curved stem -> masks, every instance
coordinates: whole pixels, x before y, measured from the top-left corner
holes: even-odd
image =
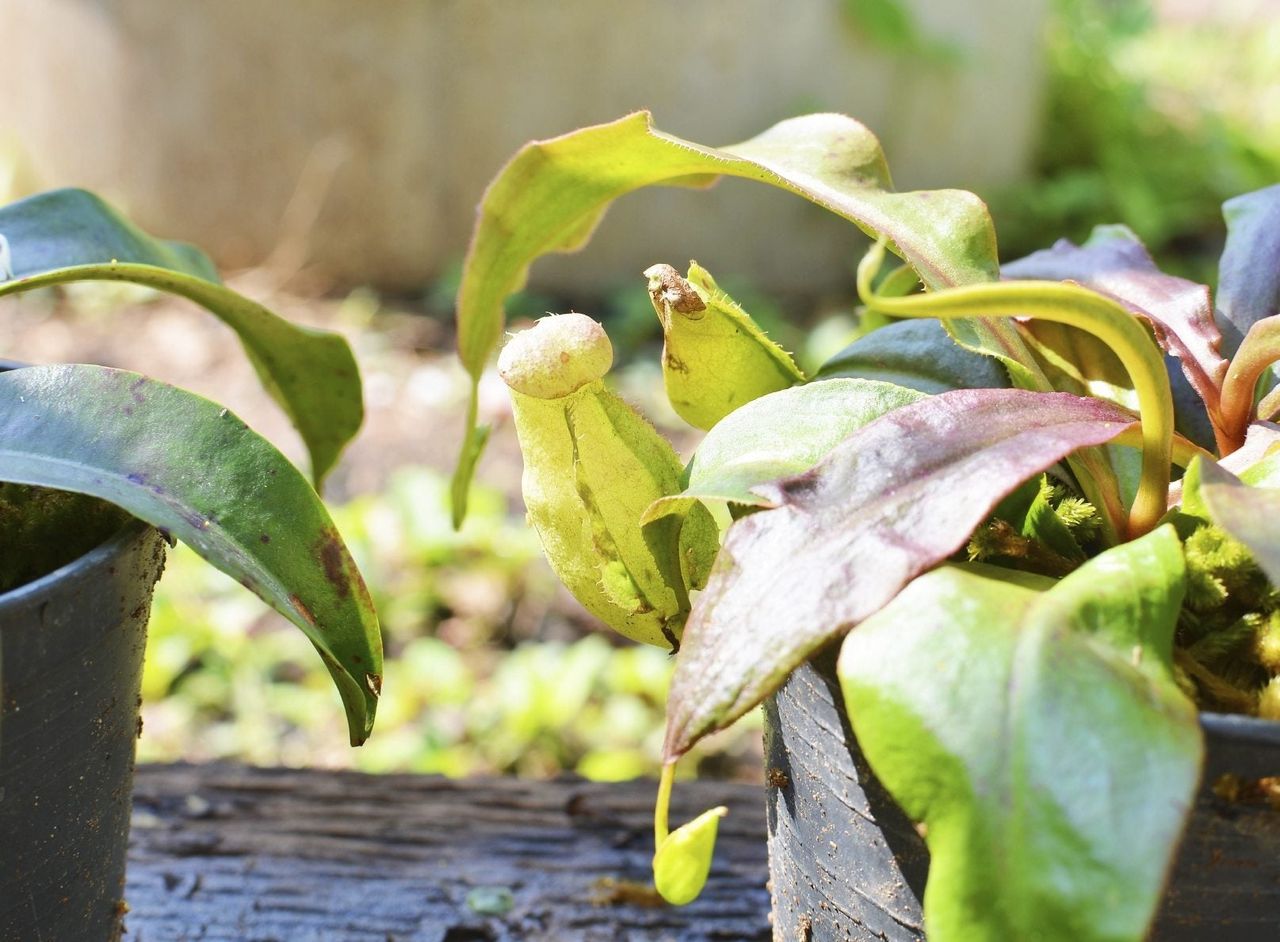
[[[1249,329],[1230,365],[1223,383],[1220,404],[1222,423],[1230,440],[1224,454],[1238,448],[1243,444],[1254,408],[1254,396],[1258,381],[1267,369],[1280,359],[1280,316],[1265,318],[1254,323]]]
[[[1199,457],[1203,460],[1218,460],[1216,455],[1175,432],[1172,438],[1171,449],[1171,464],[1185,470],[1194,458]],[[1142,447],[1141,427],[1135,422],[1134,426],[1127,428],[1111,440],[1110,444],[1138,448]]]
[[[940,319],[975,317],[1033,317],[1077,327],[1097,336],[1116,353],[1133,382],[1140,409],[1142,434],[1142,468],[1138,492],[1130,512],[1128,527],[1130,540],[1151,531],[1165,512],[1170,473],[1174,419],[1172,396],[1162,357],[1143,327],[1120,304],[1073,283],[1047,281],[995,282],[947,289],[901,298],[885,298],[871,291],[871,278],[884,255],[884,244],[876,244],[859,265],[858,288],[862,301],[870,308],[898,317],[936,317]]]

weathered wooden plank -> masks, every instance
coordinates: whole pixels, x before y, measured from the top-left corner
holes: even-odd
[[[654,942],[769,942],[764,796],[758,787],[706,782],[685,783],[676,788],[676,821],[716,804],[728,805],[707,890],[697,902],[681,909],[628,899],[627,882],[649,883],[653,783],[599,784],[573,779],[539,782],[494,778],[453,781],[435,777],[181,765],[140,767],[135,792],[127,897],[130,908],[125,939],[139,942]],[[505,913],[476,911],[467,894],[481,908],[511,906]]]

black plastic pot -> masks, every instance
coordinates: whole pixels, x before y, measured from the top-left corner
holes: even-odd
[[[0,596],[0,939],[4,942],[106,942],[120,938],[122,894],[129,823],[142,663],[152,590],[164,565],[164,542],[156,530],[134,521],[96,549],[40,579]]]
[[[835,673],[835,654],[830,652],[799,668],[765,707],[765,747],[768,772],[768,828],[775,942],[845,942],[850,939],[901,942],[925,939],[921,907],[929,860],[924,842],[869,769],[852,736]],[[1280,812],[1262,802],[1232,801],[1214,795],[1213,784],[1227,773],[1248,780],[1280,775],[1280,724],[1243,717],[1201,714],[1208,748],[1205,775],[1152,937],[1157,942],[1250,942],[1280,938]]]

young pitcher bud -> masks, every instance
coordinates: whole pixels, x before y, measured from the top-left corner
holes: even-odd
[[[514,418],[524,460],[523,492],[530,522],[538,532],[548,560],[564,584],[591,613],[628,638],[657,645],[674,646],[689,609],[688,588],[702,585],[718,546],[718,534],[710,513],[691,514],[683,527],[646,537],[638,522],[652,501],[680,491],[683,467],[671,446],[640,414],[604,386],[602,378],[612,362],[610,343],[599,324],[582,314],[545,317],[532,328],[513,337],[499,358],[499,372],[511,388]]]
[[[554,399],[566,396],[587,384],[601,379],[613,364],[612,346],[602,326],[590,317],[572,312],[567,314],[546,316],[537,321],[533,327],[514,336],[503,349],[498,359],[498,371],[509,387],[525,395],[543,399]]]
[[[693,262],[685,279],[671,265],[656,264],[645,271],[651,301],[661,323],[664,335],[663,376],[668,397],[677,414],[696,428],[707,429],[744,403],[805,381],[805,377],[788,354],[766,336],[757,324],[724,292],[719,289],[709,273]]]

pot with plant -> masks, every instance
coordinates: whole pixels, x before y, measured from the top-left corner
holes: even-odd
[[[152,588],[164,564],[164,540],[181,540],[299,626],[320,654],[343,700],[353,746],[368,737],[379,695],[382,651],[378,623],[364,582],[311,483],[272,446],[226,409],[202,397],[131,372],[86,364],[20,367],[9,363],[0,375],[0,874],[0,938],[98,942],[119,937],[125,905],[122,893],[143,650]],[[290,417],[308,448],[316,488],[362,421],[362,397],[356,365],[346,341],[333,334],[297,327],[222,285],[206,256],[190,246],[153,240],[88,192],[62,189],[0,208],[0,295],[86,280],[130,282],[186,297],[218,316],[236,332],[266,388]]]
[[[665,814],[677,760],[698,740],[764,702],[775,938],[1115,940],[1272,937],[1280,925],[1280,593],[1278,397],[1268,367],[1280,357],[1280,186],[1228,203],[1228,235],[1217,291],[1160,272],[1131,231],[1111,225],[1000,268],[992,222],[980,199],[964,191],[895,192],[876,138],[855,120],[832,114],[791,119],[744,143],[715,150],[665,135],[642,113],[524,147],[488,188],[459,290],[459,354],[477,381],[502,332],[502,304],[541,254],[580,247],[614,198],[646,185],[706,185],[727,174],[780,186],[848,219],[876,240],[857,269],[865,335],[808,377],[702,269],[652,265],[645,273],[664,335],[663,376],[675,412],[707,434],[686,465],[651,425],[603,384],[612,355],[601,327],[580,314],[546,318],[508,342],[500,360],[525,461],[525,503],[551,564],[592,614],[630,638],[671,647],[676,657],[655,826],[655,884],[675,904],[693,899],[709,872],[719,808],[670,833]],[[457,519],[486,432],[475,428],[475,402],[454,485]]]

